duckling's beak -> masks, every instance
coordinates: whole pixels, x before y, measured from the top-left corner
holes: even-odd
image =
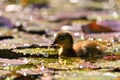
[[[57,45],[53,43],[52,42],[51,46]]]
[[[57,40],[53,41],[54,42],[50,45],[53,46],[59,46],[60,48],[60,45],[59,45]]]
[[[55,40],[51,45],[57,45]]]

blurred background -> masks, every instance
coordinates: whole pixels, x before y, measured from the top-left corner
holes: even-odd
[[[120,0],[0,0],[0,80],[75,80],[102,80],[120,80],[120,23]],[[51,46],[54,40],[54,36],[57,32],[62,30],[67,30],[71,32],[74,38],[74,42],[82,40],[88,40],[95,41],[106,46],[107,47],[106,56],[103,58],[90,62],[90,64],[88,60],[82,60],[82,58],[69,58],[67,57],[63,59],[59,58],[58,60],[58,56],[54,56],[54,53],[58,55],[58,50],[57,46]],[[90,59],[92,59],[92,55],[90,53]],[[99,45],[95,48],[99,49]],[[57,77],[59,79],[53,79]],[[89,50],[89,44],[88,47]]]
[[[119,7],[120,1],[118,0],[59,0],[61,1],[55,0],[0,0],[0,26],[2,27],[13,28],[17,27],[18,28],[21,24],[24,29],[24,31],[44,31],[50,35],[52,35],[58,31],[61,30],[69,30],[75,33],[75,36],[80,36],[80,34],[91,33],[111,32],[118,32],[120,31],[119,27],[120,21],[119,23],[120,15],[119,17],[120,9],[120,5]]]

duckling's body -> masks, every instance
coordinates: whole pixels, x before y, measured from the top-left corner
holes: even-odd
[[[60,56],[67,56],[74,57],[79,55],[82,56],[87,56],[85,57],[90,56],[88,57],[92,56],[95,56],[97,54],[98,55],[102,55],[100,54],[104,52],[102,51],[106,48],[105,47],[101,45],[96,42],[87,40],[85,41],[80,41],[74,44],[73,38],[70,32],[66,31],[60,31],[62,32],[58,32],[56,35],[55,40],[53,44],[56,44],[60,46],[59,53]]]
[[[96,42],[87,40],[88,41],[82,41],[78,42],[73,45],[73,49],[77,55],[88,57],[99,57],[103,55],[105,48],[105,46],[101,45]]]

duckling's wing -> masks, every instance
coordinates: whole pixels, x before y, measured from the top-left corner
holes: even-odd
[[[78,42],[74,44],[73,47],[74,50],[77,54],[82,55],[84,54],[86,50],[85,49],[85,42]]]
[[[105,47],[101,45],[96,42],[92,41],[81,41],[83,42],[78,42],[74,44],[73,48],[77,54],[82,55],[83,55],[87,54],[92,53],[92,54],[98,52],[103,52],[105,48]]]

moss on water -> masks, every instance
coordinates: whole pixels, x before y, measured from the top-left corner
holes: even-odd
[[[27,55],[31,55],[29,56],[35,55],[33,56],[38,56],[42,55],[44,57],[48,57],[54,55],[52,56],[57,55],[58,55],[58,53],[57,49],[53,48],[27,48],[23,49],[13,49],[12,51],[18,54]]]

